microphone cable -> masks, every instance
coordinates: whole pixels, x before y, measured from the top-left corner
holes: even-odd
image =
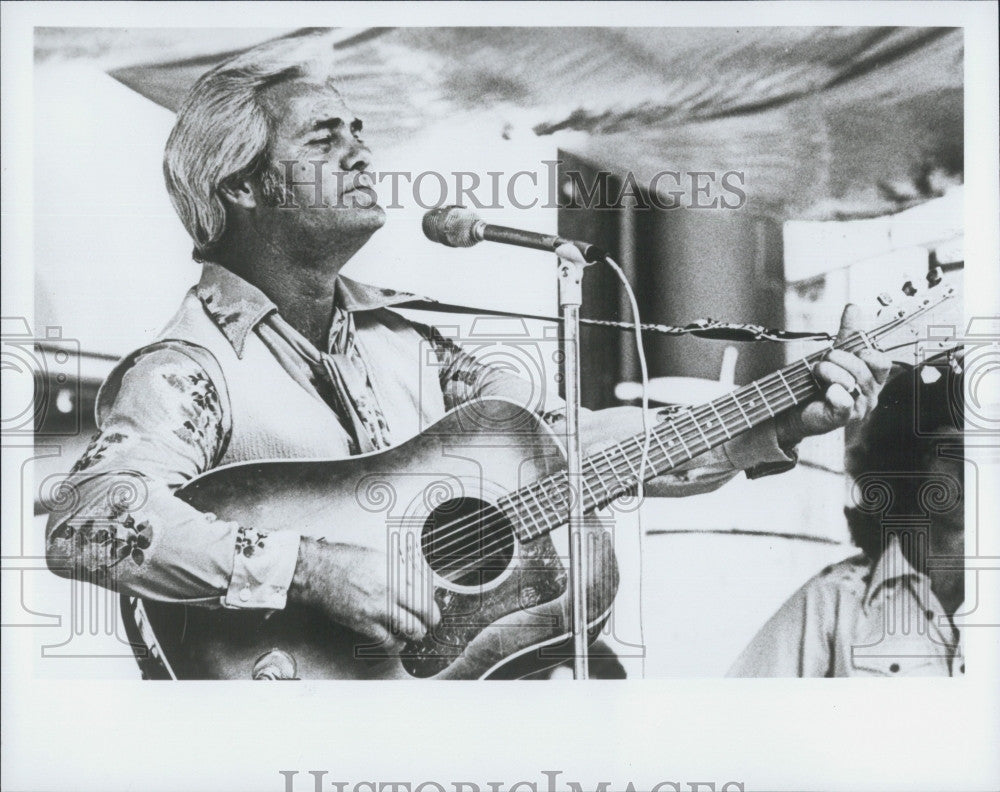
[[[635,337],[636,350],[640,368],[642,387],[641,407],[644,439],[636,492],[637,503],[636,514],[638,527],[639,573],[639,634],[642,651],[642,678],[646,677],[646,649],[644,631],[643,606],[643,570],[644,556],[642,518],[642,506],[644,502],[644,482],[652,436],[652,426],[649,415],[649,398],[648,394],[649,374],[642,336],[643,327],[636,297],[626,275],[620,266],[606,253],[602,259],[616,274],[621,282],[630,303]]]

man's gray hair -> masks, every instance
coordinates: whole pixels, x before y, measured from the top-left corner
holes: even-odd
[[[173,205],[194,243],[194,258],[199,261],[212,260],[213,248],[222,238],[226,225],[226,209],[219,193],[220,186],[228,179],[258,178],[265,197],[280,201],[280,175],[270,157],[274,122],[261,102],[261,94],[273,85],[308,75],[301,40],[279,39],[254,48],[218,65],[198,79],[182,105],[165,148],[163,166],[167,189]]]

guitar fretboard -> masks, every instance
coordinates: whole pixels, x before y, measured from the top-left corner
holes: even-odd
[[[668,472],[817,395],[819,387],[812,373],[812,367],[822,360],[828,350],[823,350],[703,405],[678,410],[652,429],[646,464],[642,467],[645,434],[636,435],[585,458],[581,483],[584,511],[590,513],[637,489],[641,473],[644,481]],[[563,471],[542,478],[502,498],[498,504],[513,521],[521,541],[529,541],[545,534],[568,521],[569,491],[567,472]],[[857,332],[836,347],[851,352],[873,347],[870,335]]]

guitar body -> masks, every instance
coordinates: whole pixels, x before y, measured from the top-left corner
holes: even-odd
[[[177,677],[192,679],[251,679],[256,660],[275,648],[293,657],[299,679],[432,679],[516,678],[557,664],[572,656],[566,553],[553,544],[566,530],[527,539],[515,527],[519,521],[531,524],[531,515],[512,515],[503,496],[565,467],[564,451],[551,432],[534,414],[503,400],[488,400],[455,409],[418,436],[390,450],[336,461],[260,461],[220,467],[187,483],[176,495],[196,508],[266,533],[289,530],[330,541],[365,545],[385,551],[390,581],[397,574],[394,560],[408,557],[425,566],[442,619],[426,637],[395,654],[319,614],[293,605],[275,612],[187,607],[145,602],[143,607]],[[618,586],[618,572],[610,537],[595,520],[588,520],[586,531],[589,549],[588,614],[592,638],[607,618]]]

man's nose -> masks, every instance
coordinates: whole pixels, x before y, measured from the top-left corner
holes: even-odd
[[[363,145],[357,142],[349,149],[341,159],[339,163],[342,170],[347,171],[355,170],[360,171],[370,170],[372,165],[372,153]]]

